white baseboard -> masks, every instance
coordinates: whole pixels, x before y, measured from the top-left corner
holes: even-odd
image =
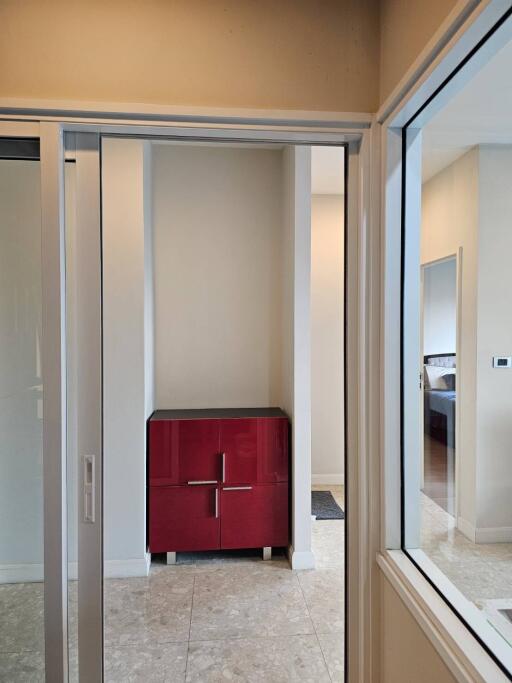
[[[146,553],[144,558],[121,560],[109,560],[105,561],[104,570],[104,578],[120,578],[143,577],[148,575],[151,561],[150,553]],[[44,581],[44,565],[41,563],[23,563],[21,564],[0,564],[0,584],[13,583],[25,583],[40,582]],[[69,580],[76,580],[78,568],[76,561],[68,564],[68,576]]]
[[[288,548],[288,557],[292,570],[300,570],[315,569],[315,559],[314,555],[312,551],[294,551],[293,546],[290,545]]]
[[[512,527],[505,527],[485,528],[481,527],[475,529],[475,542],[484,544],[487,543],[512,543]]]
[[[474,543],[480,544],[493,543],[512,543],[512,527],[475,527],[469,522],[460,516],[457,521],[457,525],[460,531],[470,540]]]
[[[344,474],[312,474],[311,477],[312,484],[317,485],[344,485]]]
[[[0,564],[0,584],[15,583],[23,583],[42,582],[44,579],[44,565],[41,563],[23,563],[21,564]]]
[[[109,560],[105,561],[104,572],[104,578],[120,578],[143,577],[148,575],[151,561],[151,557],[149,553],[146,553],[144,558],[121,560]]]

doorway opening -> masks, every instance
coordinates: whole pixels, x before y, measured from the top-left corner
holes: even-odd
[[[422,315],[423,410],[423,493],[452,517],[456,516],[456,435],[457,395],[456,378],[457,356],[457,260],[454,255],[431,263],[423,263],[421,267]]]
[[[334,450],[334,471],[317,470],[324,480],[313,479],[314,488],[327,486],[336,504],[344,510],[343,353],[344,185],[335,192],[315,192],[314,169],[326,164],[327,149],[338,180],[345,177],[344,148],[322,148],[324,156],[315,162],[316,147],[267,143],[160,140],[102,136],[101,141],[101,216],[103,419],[103,625],[105,681],[115,681],[138,675],[173,675],[173,680],[208,680],[227,670],[258,671],[259,680],[274,681],[276,669],[316,680],[344,680],[344,520],[311,521],[312,439],[315,453],[323,430],[327,429],[323,454]],[[75,171],[66,175],[67,206],[81,196],[79,148]],[[68,254],[68,300],[73,302],[74,272],[79,254]],[[68,457],[76,461],[68,470],[82,477],[77,448],[68,443]],[[76,215],[70,210],[66,228],[71,246],[80,208],[79,198]],[[69,507],[70,529],[77,529],[76,509]],[[328,211],[327,234],[318,221]],[[68,329],[69,344],[82,342]],[[336,312],[332,330],[328,319]]]

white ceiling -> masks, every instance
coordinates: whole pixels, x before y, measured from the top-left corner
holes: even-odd
[[[423,129],[423,181],[427,180],[461,156],[472,147],[479,144],[512,144],[512,42],[509,42],[494,56],[487,62],[469,82]]]
[[[311,151],[312,158],[311,181],[312,194],[344,194],[344,147],[312,146]]]

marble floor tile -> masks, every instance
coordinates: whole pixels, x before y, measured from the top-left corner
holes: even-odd
[[[477,544],[472,542],[456,528],[454,518],[433,501],[422,494],[421,499],[422,511],[421,548],[467,599],[477,604],[481,601],[512,597],[512,544]]]
[[[345,610],[344,603],[344,572],[340,569],[317,569],[298,573],[298,577],[310,615],[317,634],[344,633]]]
[[[227,598],[240,596],[250,599],[269,596],[274,594],[283,595],[290,591],[294,592],[297,588],[297,580],[295,572],[291,571],[288,563],[263,562],[258,564],[230,565],[225,565],[207,573],[195,576],[194,597],[201,597],[210,595],[217,596],[221,594]]]
[[[44,583],[13,583],[0,585],[0,652],[44,651],[44,603],[43,599]]]
[[[0,653],[0,680],[10,683],[45,683],[44,654],[41,652],[23,652],[21,653]]]
[[[292,571],[285,556],[277,551],[270,562],[263,561],[259,552],[223,554],[208,553],[178,556],[178,565],[166,566],[165,557],[154,558],[149,577],[105,580],[105,681],[122,681],[216,681],[281,682],[342,680],[343,662],[343,618],[344,521],[336,520],[313,522],[313,543],[318,569],[305,572]],[[0,613],[10,616],[0,620],[0,679],[20,683],[43,680],[40,669],[43,665],[43,622],[42,584],[14,584],[0,587]],[[76,646],[77,583],[69,582],[70,637]],[[435,518],[433,508],[428,514],[432,532],[428,539],[446,541],[448,536],[441,520]],[[72,649],[71,680],[76,680],[77,647]],[[333,496],[343,506],[343,487],[333,487]]]
[[[105,664],[104,677],[105,683],[179,683],[185,681],[188,643],[168,643],[160,645],[146,644],[120,647],[110,647],[105,649]]]
[[[298,681],[305,683],[328,683],[330,679],[316,635],[286,637],[245,639],[195,643],[190,643],[189,649],[186,679],[187,683],[219,683],[227,681],[250,683],[286,683]]]
[[[163,571],[150,574],[148,578],[126,579],[112,579],[105,581],[105,641],[107,646],[146,642],[155,643],[178,642],[187,641],[189,635],[194,576]]]
[[[344,635],[339,633],[331,633],[327,634],[318,634],[318,638],[322,651],[331,679],[332,683],[344,683],[344,670],[345,666],[344,659]]]
[[[222,576],[214,577],[211,573],[196,577],[196,586],[193,603],[190,634],[190,641],[288,635],[313,634],[314,630],[302,592],[295,574],[288,569],[288,580],[275,579],[271,571],[268,578],[251,574],[223,572]]]
[[[312,550],[314,554],[317,568],[328,567],[344,567],[345,545],[345,522],[342,520],[314,520],[312,523]]]

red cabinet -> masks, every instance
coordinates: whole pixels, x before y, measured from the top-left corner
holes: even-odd
[[[220,422],[220,445],[224,460],[224,483],[232,484],[253,482],[254,483],[274,483],[288,480],[288,422],[286,418],[249,418],[247,419],[225,419]]]
[[[150,533],[150,552],[186,551],[219,549],[220,545],[220,520],[219,491],[217,486],[197,485],[196,486],[158,487],[151,487],[149,501]]]
[[[148,543],[150,552],[164,552],[280,546],[288,545],[289,513],[289,421],[281,409],[224,409],[220,410],[182,410],[156,411],[150,419],[148,428],[149,488],[149,536]]]
[[[288,484],[284,483],[272,484],[222,487],[221,496],[222,523],[221,528],[221,547],[228,549],[240,548],[240,539],[244,539],[244,547],[254,548],[269,546],[283,546],[288,544]]]
[[[149,426],[149,486],[156,486],[186,484],[191,481],[218,481],[222,466],[219,439],[220,427],[219,420],[211,419],[168,420],[162,419],[150,419]]]

